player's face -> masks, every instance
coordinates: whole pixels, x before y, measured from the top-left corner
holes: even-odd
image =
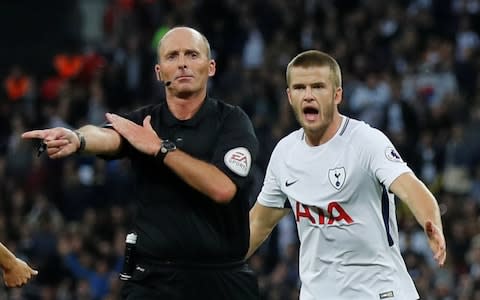
[[[163,40],[159,50],[159,58],[160,62],[155,67],[156,72],[159,79],[165,82],[171,82],[168,88],[168,90],[178,97],[185,97],[206,90],[208,77],[215,75],[215,61],[208,58],[207,49],[205,42],[199,33],[193,30],[186,28],[178,28],[167,33]]]
[[[293,67],[290,71],[290,83],[287,92],[289,100],[298,121],[305,130],[307,134],[311,134],[317,136],[323,134],[332,122],[335,113],[338,113],[337,106],[341,100],[342,88],[334,88],[331,78],[330,69],[328,66],[316,66],[307,68],[301,67]]]

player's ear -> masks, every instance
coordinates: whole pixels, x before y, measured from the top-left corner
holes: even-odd
[[[341,87],[337,87],[335,91],[334,99],[334,103],[338,105],[342,102],[343,96],[343,89]]]
[[[287,87],[286,91],[289,103],[290,103],[291,106],[292,104],[291,95],[289,87],[288,89]]]

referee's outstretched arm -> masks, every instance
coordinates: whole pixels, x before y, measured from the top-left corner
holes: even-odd
[[[45,146],[45,151],[50,158],[56,159],[65,157],[78,152],[100,155],[114,155],[119,151],[122,141],[121,136],[114,130],[110,128],[104,128],[91,125],[87,125],[75,131],[67,128],[59,127],[48,129],[28,131],[22,134],[22,138],[27,139],[39,139]]]

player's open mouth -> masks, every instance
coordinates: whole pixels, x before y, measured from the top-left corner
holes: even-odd
[[[303,110],[304,115],[306,120],[309,121],[314,121],[318,118],[319,114],[319,110],[313,107],[305,107]]]

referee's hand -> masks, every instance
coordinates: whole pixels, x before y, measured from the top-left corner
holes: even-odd
[[[155,156],[158,152],[161,146],[161,140],[155,131],[152,127],[150,123],[151,119],[150,115],[146,116],[143,122],[143,127],[130,120],[115,114],[111,113],[107,113],[106,116],[107,120],[111,123],[114,129],[122,136],[134,147],[141,152],[150,155]]]
[[[37,139],[41,140],[44,144],[45,149],[44,149],[50,158],[56,159],[57,158],[61,158],[75,153],[80,146],[80,141],[77,135],[71,130],[66,128],[60,127],[55,128],[40,130],[36,130],[25,132],[20,136],[24,139]]]

